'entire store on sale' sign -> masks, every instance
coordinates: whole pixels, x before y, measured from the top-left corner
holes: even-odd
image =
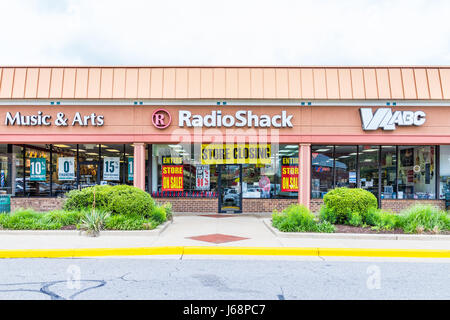
[[[297,157],[282,157],[281,174],[281,192],[298,192],[298,178],[299,174],[298,159]]]
[[[162,191],[183,191],[183,171],[182,158],[174,157],[163,157],[162,162],[163,163],[162,168]]]

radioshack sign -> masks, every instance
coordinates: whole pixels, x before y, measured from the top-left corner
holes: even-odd
[[[426,120],[426,116],[425,112],[421,111],[394,111],[393,113],[391,108],[378,108],[373,114],[372,108],[360,108],[360,114],[362,123],[362,127],[364,131],[376,130],[380,128],[384,130],[395,130],[397,126],[420,126],[424,124]]]
[[[205,115],[192,114],[190,111],[184,110],[179,110],[179,116],[178,123],[179,127],[260,127],[291,128],[293,127],[292,122],[293,115],[288,115],[286,111],[281,111],[281,114],[271,116],[269,115],[255,115],[252,111],[242,110],[237,111],[234,115],[230,114],[222,114],[222,110],[213,111],[209,114]]]

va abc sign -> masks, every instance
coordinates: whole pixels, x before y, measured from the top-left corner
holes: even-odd
[[[384,130],[395,130],[397,125],[400,126],[420,126],[424,124],[426,120],[426,116],[425,112],[421,111],[394,111],[393,113],[391,108],[378,108],[374,114],[371,108],[360,108],[360,114],[362,123],[362,127],[364,131],[376,130],[380,128]]]

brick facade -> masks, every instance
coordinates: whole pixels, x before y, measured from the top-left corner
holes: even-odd
[[[310,202],[310,206],[311,212],[319,212],[320,208],[323,204],[323,199],[311,199]]]
[[[155,198],[155,201],[159,204],[166,202],[172,202],[172,207],[174,212],[205,213],[218,212],[218,199],[214,198],[213,199],[203,198]],[[291,204],[297,203],[297,199],[243,199],[243,212],[273,212],[274,209],[280,211],[282,210]]]
[[[445,209],[445,200],[389,200],[385,199],[387,200],[381,200],[381,205],[382,209],[383,209],[397,213],[407,208],[417,204],[422,204],[431,205],[435,206],[440,209]]]
[[[20,208],[24,208],[26,209],[30,208],[36,211],[41,212],[50,211],[58,209],[62,209],[63,203],[64,205],[65,199],[63,198],[48,198],[44,197],[40,198],[36,197],[36,198],[32,197],[28,198],[24,197],[11,197],[11,212]]]
[[[218,211],[218,200],[214,198],[154,198],[159,205],[165,202],[172,202],[173,212],[204,213],[214,213]],[[11,197],[11,212],[20,208],[31,208],[37,211],[45,212],[62,208],[65,198],[33,198]],[[281,211],[289,205],[297,203],[297,199],[243,199],[243,212],[273,212],[273,210]],[[397,213],[400,211],[416,204],[428,204],[433,205],[441,209],[445,209],[445,200],[381,200],[382,208]],[[311,212],[318,212],[323,203],[323,199],[311,199]]]
[[[298,202],[297,199],[243,199],[243,212],[273,212],[273,210],[280,211],[292,204],[296,204]]]
[[[162,204],[166,202],[170,202],[172,204],[172,208],[173,212],[201,213],[209,213],[218,211],[218,200],[214,198],[155,198],[156,204]]]

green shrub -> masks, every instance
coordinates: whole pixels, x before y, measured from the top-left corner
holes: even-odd
[[[105,221],[105,229],[114,230],[141,230],[145,229],[144,223],[148,223],[148,220],[141,216],[137,215],[114,215],[109,217]]]
[[[392,230],[400,227],[399,216],[390,212],[387,212],[380,209],[376,209],[370,208],[365,216],[365,223],[368,225],[373,226],[373,229],[378,230]]]
[[[109,211],[113,214],[140,215],[144,217],[150,217],[152,211],[155,205],[154,201],[150,195],[144,191],[138,188],[132,186],[124,185],[110,186],[107,185],[103,186],[97,186],[85,188],[81,190],[73,190],[67,193],[67,199],[63,208],[68,211],[75,210],[91,209],[93,204],[95,189],[95,207],[100,209]]]
[[[358,212],[349,212],[348,215],[348,220],[346,223],[349,225],[357,227],[362,226],[364,225],[362,215]]]
[[[164,207],[162,206],[155,206],[153,209],[152,213],[151,211],[151,219],[155,221],[156,222],[161,223],[165,221],[166,221],[166,211]]]
[[[110,194],[113,187],[108,185],[101,185],[89,187],[79,190],[72,190],[66,194],[67,198],[63,208],[68,211],[76,210],[91,209],[93,205],[94,197],[94,189],[95,191],[95,207],[102,209],[107,209],[110,197]]]
[[[77,225],[80,221],[84,213],[85,212],[79,211],[70,211],[58,210],[54,210],[43,214],[42,219],[43,223],[58,223],[62,225],[62,226],[73,225]]]
[[[172,205],[170,202],[166,202],[161,206],[165,209],[166,217],[167,220],[173,220],[173,216]]]
[[[153,199],[149,194],[142,190],[138,188],[132,186],[124,185],[119,185],[112,187],[109,195],[108,208],[111,212],[113,214],[136,215],[140,215],[144,217],[150,217],[155,206],[155,203]]]
[[[419,233],[425,231],[432,231],[438,233],[442,231],[446,231],[450,230],[450,217],[448,213],[437,208],[429,205],[417,205],[402,211],[399,217],[399,223],[403,230],[407,233]]]
[[[61,223],[57,222],[45,221],[43,218],[43,213],[36,212],[31,209],[20,209],[10,214],[0,214],[0,224],[1,228],[5,229],[18,230],[53,230],[61,228]]]
[[[332,224],[326,221],[324,221],[317,224],[317,232],[326,233],[334,233],[335,231],[335,226]]]
[[[345,224],[349,224],[351,219],[353,218],[352,223],[356,223],[360,219],[354,215],[359,215],[363,222],[366,214],[370,208],[377,209],[377,200],[375,196],[368,191],[358,188],[347,188],[343,187],[341,188],[337,188],[330,191],[324,196],[324,204],[327,208],[323,210],[331,210],[332,214],[332,217],[337,217],[334,223]]]
[[[285,209],[280,213],[274,212],[272,216],[272,225],[281,231],[286,232],[334,232],[334,227],[328,222],[324,222],[320,223],[316,220],[314,215],[305,206],[301,205],[297,205],[293,204]]]
[[[332,224],[338,223],[337,222],[337,215],[334,211],[333,209],[328,208],[324,205],[323,204],[320,208],[319,215],[320,221],[324,222],[328,222]]]

